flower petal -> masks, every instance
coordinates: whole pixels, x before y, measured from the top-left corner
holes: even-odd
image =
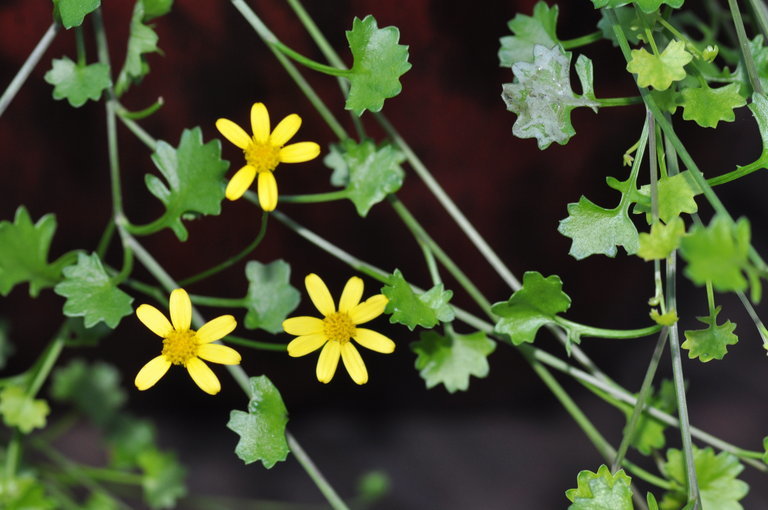
[[[136,314],[139,320],[154,333],[159,336],[165,338],[173,331],[173,327],[164,314],[153,306],[146,304],[141,304],[136,310]]]
[[[287,348],[289,356],[294,357],[299,357],[310,353],[320,348],[328,340],[324,333],[317,333],[297,337],[288,344]]]
[[[339,342],[333,341],[329,341],[324,346],[319,357],[316,369],[316,375],[319,381],[323,383],[328,383],[332,379],[337,367],[340,355],[340,346]]]
[[[363,280],[358,277],[351,277],[347,282],[342,293],[339,304],[339,312],[347,312],[359,304],[363,293],[364,287]]]
[[[238,125],[230,120],[223,118],[221,118],[216,121],[216,127],[221,134],[229,141],[241,149],[244,149],[253,142],[252,141],[251,137]]]
[[[269,140],[270,132],[270,121],[268,111],[263,103],[253,103],[250,114],[251,124],[254,140],[260,143],[264,143]]]
[[[324,325],[322,319],[307,316],[291,317],[283,321],[282,325],[285,332],[292,335],[308,335],[322,332]]]
[[[246,165],[239,169],[230,180],[226,188],[225,194],[227,199],[232,200],[237,200],[248,190],[256,176],[256,169],[250,165]]]
[[[336,311],[334,303],[330,293],[326,285],[318,275],[311,273],[305,279],[305,285],[310,298],[317,309],[325,316],[330,315]]]
[[[193,357],[186,362],[186,367],[193,381],[205,392],[212,395],[217,394],[221,388],[219,380],[207,364],[197,357]]]
[[[375,331],[364,328],[356,328],[356,332],[353,336],[354,340],[365,348],[378,352],[386,354],[392,353],[395,348],[395,343],[389,338]]]
[[[348,342],[341,345],[341,354],[344,365],[346,368],[353,381],[359,385],[365,384],[368,380],[368,374],[364,363],[358,351],[352,343]]]
[[[291,114],[284,118],[274,129],[270,137],[270,144],[277,147],[280,147],[284,145],[294,136],[301,126],[302,120],[300,116],[296,114]]]
[[[258,179],[258,194],[259,202],[263,210],[268,212],[274,210],[276,207],[278,199],[278,193],[276,179],[271,171],[259,172]]]
[[[378,294],[371,297],[350,310],[348,312],[351,320],[355,324],[362,324],[371,320],[377,317],[383,313],[388,301],[387,297],[382,294]]]
[[[185,290],[180,288],[172,291],[170,298],[170,311],[171,321],[175,330],[180,331],[188,331],[191,325],[191,320],[192,308],[190,298]]]
[[[157,383],[168,370],[171,364],[164,355],[159,355],[151,360],[143,366],[136,376],[134,382],[137,388],[142,391],[148,389]]]
[[[237,323],[235,319],[232,315],[224,315],[215,318],[202,326],[196,333],[199,344],[207,344],[223,338],[233,331],[236,327]]]
[[[280,162],[287,163],[298,163],[311,160],[317,157],[320,153],[320,146],[314,142],[299,142],[283,147],[280,151],[279,156]]]
[[[219,344],[209,343],[199,346],[198,351],[198,356],[207,361],[227,365],[238,365],[241,361],[241,356],[237,351],[230,347]]]

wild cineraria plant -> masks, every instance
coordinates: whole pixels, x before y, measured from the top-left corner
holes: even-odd
[[[412,67],[397,27],[380,27],[373,14],[349,21],[347,65],[297,0],[286,1],[327,62],[313,61],[280,41],[246,0],[230,0],[295,82],[298,110],[273,123],[267,97],[242,97],[243,112],[214,122],[219,135],[244,153],[232,168],[223,158],[221,140],[205,140],[200,125],[183,130],[177,144],[155,139],[141,122],[164,113],[161,100],[141,111],[128,111],[122,98],[141,85],[160,46],[155,24],[172,15],[172,0],[135,0],[122,66],[111,61],[100,0],[53,0],[53,23],[0,98],[1,115],[30,76],[54,38],[75,37],[77,54],[53,59],[44,77],[55,99],[77,108],[93,100],[105,104],[112,207],[99,243],[64,253],[50,253],[57,226],[55,211],[33,216],[20,198],[14,217],[0,221],[0,293],[4,296],[25,285],[33,299],[47,292],[61,297],[63,318],[51,342],[28,367],[5,365],[13,346],[6,322],[0,323],[0,365],[10,372],[0,383],[3,448],[0,452],[0,507],[8,509],[127,508],[141,500],[151,508],[171,508],[187,494],[183,467],[174,454],[160,448],[150,422],[125,411],[126,394],[112,360],[61,362],[63,353],[94,345],[134,316],[151,331],[133,345],[150,359],[134,374],[136,390],[164,391],[155,385],[173,365],[182,365],[203,393],[219,394],[227,371],[245,394],[246,409],[233,409],[225,426],[234,433],[235,454],[246,464],[261,462],[268,470],[293,454],[334,509],[349,508],[287,429],[289,415],[279,390],[266,375],[248,374],[240,365],[253,348],[292,357],[316,356],[316,381],[330,383],[341,364],[357,386],[376,377],[363,360],[372,353],[409,352],[427,388],[443,385],[448,392],[469,391],[471,377],[487,377],[491,352],[511,348],[520,353],[605,460],[576,473],[561,502],[573,510],[682,509],[737,510],[750,487],[738,478],[745,466],[766,472],[768,438],[747,437],[739,447],[690,424],[683,357],[703,363],[722,359],[739,339],[715,293],[736,294],[755,324],[738,330],[768,346],[768,331],[756,312],[768,266],[753,244],[750,218],[734,218],[714,189],[768,167],[768,8],[759,0],[696,3],[672,0],[579,0],[581,9],[597,9],[601,21],[580,38],[562,39],[558,34],[558,6],[539,1],[530,12],[516,14],[499,40],[498,61],[509,73],[497,105],[510,111],[513,136],[535,139],[539,149],[579,142],[571,111],[631,105],[646,112],[634,126],[637,142],[626,150],[605,146],[627,169],[624,180],[608,174],[605,184],[619,194],[607,208],[584,196],[571,204],[556,230],[571,241],[569,254],[576,259],[625,253],[639,264],[651,263],[654,291],[642,329],[603,329],[566,319],[572,301],[560,276],[527,270],[519,281],[475,229],[382,112],[385,102],[401,93],[401,79]],[[390,207],[420,246],[432,283],[420,289],[399,269],[383,271],[333,244],[334,225],[315,233],[285,214],[283,205],[350,200],[362,218],[374,207]],[[149,251],[141,239],[170,229],[183,252],[191,218],[231,214],[224,199],[248,202],[261,217],[259,234],[235,256],[183,281]],[[407,173],[422,180],[441,207],[513,292],[508,296],[485,296],[397,197]],[[675,129],[690,122],[712,130],[736,119],[734,111],[747,107],[763,145],[759,158],[721,175],[705,176]],[[292,286],[290,260],[258,262],[259,248],[271,221],[275,220],[350,268],[338,299],[314,271],[303,278],[306,293]],[[147,224],[135,224],[126,212],[123,184],[138,177],[121,171],[117,124],[138,138],[158,172],[144,176],[145,189],[161,202],[165,212]],[[580,347],[584,339],[642,339],[655,347],[643,380],[625,389]],[[573,51],[608,39],[626,62],[624,79],[638,90],[632,97],[597,97],[593,60]],[[53,441],[81,417],[100,429],[106,464],[84,465],[58,451]],[[573,379],[626,416],[624,429],[600,432],[554,375]],[[189,294],[188,290],[246,258],[247,295],[241,299]],[[329,169],[329,184],[308,195],[281,195],[278,184],[292,179],[293,165],[320,158]],[[300,72],[313,71],[338,79],[356,134],[349,133]],[[699,289],[709,308],[698,329],[679,330],[678,270]],[[336,138],[305,142],[298,133],[308,109],[312,107]],[[369,479],[353,505],[363,507],[383,496],[385,480]],[[671,358],[672,380],[654,381],[661,360]],[[403,329],[392,338],[379,332],[383,316]],[[300,300],[309,298],[319,316],[295,315]],[[233,312],[204,319],[200,306],[225,308]],[[247,329],[275,337],[267,342],[242,337]],[[551,333],[562,346],[541,348],[539,338]],[[454,292],[474,303],[472,310],[454,305]],[[87,36],[93,36],[97,58],[86,56]],[[458,286],[447,290],[444,275]],[[206,508],[237,508],[213,503]],[[701,218],[699,208],[714,211]]]

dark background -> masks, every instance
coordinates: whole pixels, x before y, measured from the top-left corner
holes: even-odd
[[[583,107],[572,114],[577,134],[569,144],[538,151],[534,140],[519,140],[510,135],[515,116],[506,111],[500,96],[502,83],[512,81],[512,72],[497,65],[498,39],[516,12],[531,13],[534,1],[483,2],[335,0],[306,2],[308,11],[349,64],[344,35],[355,16],[375,15],[380,26],[396,25],[409,48],[412,69],[402,78],[403,94],[386,101],[384,111],[446,190],[519,278],[526,269],[560,275],[573,302],[567,318],[600,327],[633,328],[648,324],[646,300],[652,295],[652,266],[621,253],[613,260],[597,255],[578,263],[567,254],[571,241],[555,231],[568,205],[584,194],[601,206],[614,206],[620,197],[603,183],[606,176],[626,177],[620,156],[638,137],[644,114],[642,107],[605,108],[596,115]],[[391,477],[392,489],[379,508],[542,508],[565,508],[564,490],[575,486],[579,469],[596,470],[603,460],[516,351],[499,344],[487,379],[472,379],[469,392],[450,395],[441,387],[426,391],[407,344],[419,335],[378,318],[371,326],[390,335],[399,346],[392,356],[363,353],[371,382],[358,388],[341,369],[327,387],[314,380],[315,355],[293,360],[284,354],[242,350],[247,373],[268,376],[279,387],[290,413],[290,429],[343,496],[353,495],[360,474],[381,469]],[[141,124],[151,134],[176,146],[183,129],[201,125],[205,141],[219,137],[213,122],[223,116],[245,125],[252,102],[265,101],[274,122],[294,111],[305,119],[297,139],[318,141],[325,153],[334,136],[230,2],[177,0],[173,13],[155,22],[163,54],[149,55],[152,72],[122,99],[127,108],[142,109],[162,95],[166,106]],[[111,211],[103,104],[90,103],[74,111],[66,101],[54,101],[43,78],[52,58],[75,57],[73,34],[62,31],[0,122],[0,219],[12,219],[18,204],[26,204],[34,219],[54,211],[59,225],[51,250],[52,258],[70,249],[94,250]],[[158,351],[152,335],[131,315],[96,349],[67,350],[63,358],[103,359],[117,365],[128,389],[131,411],[158,421],[161,446],[175,449],[188,467],[191,493],[321,503],[322,498],[293,458],[267,472],[259,464],[245,467],[231,452],[238,438],[224,427],[231,409],[245,409],[246,398],[219,366],[224,391],[214,399],[197,390],[182,369],[173,369],[153,390],[139,394],[131,384],[137,370]],[[737,322],[741,341],[722,362],[684,361],[693,424],[750,450],[759,449],[766,430],[765,358],[757,332],[732,296],[719,296],[723,318]],[[349,201],[305,206],[282,204],[279,209],[356,256],[390,271],[399,267],[412,282],[425,287],[430,283],[417,246],[387,204],[377,205],[363,222]],[[169,229],[141,241],[177,279],[185,278],[238,252],[258,231],[259,213],[251,204],[224,202],[221,216],[187,222],[190,240],[181,245]],[[505,300],[511,293],[410,170],[399,196],[491,301]],[[2,315],[12,320],[10,334],[18,350],[3,374],[17,373],[31,364],[57,328],[63,299],[49,290],[33,301],[21,285],[0,302]],[[679,122],[684,141],[706,175],[716,175],[755,159],[760,144],[748,109],[737,112],[737,122],[710,131]],[[48,1],[4,0],[0,6],[0,85],[8,84],[51,21]],[[292,283],[303,292],[302,277],[310,271],[322,275],[336,297],[351,271],[273,220],[266,239],[250,258],[266,263],[282,257],[292,264]],[[155,219],[163,209],[143,184],[145,173],[157,173],[144,146],[120,125],[119,135],[123,190],[128,216],[137,224]],[[613,377],[634,392],[638,390],[655,341],[649,338],[629,341],[585,339],[582,347]],[[734,215],[749,215],[756,248],[764,246],[764,174],[717,190]],[[597,97],[635,95],[620,53],[605,41],[584,50],[594,62]],[[251,5],[282,41],[311,58],[323,59],[285,2],[264,0]],[[280,166],[277,176],[281,195],[329,191],[329,172],[320,159],[305,164]],[[559,378],[612,444],[619,445],[624,417],[566,378]],[[122,66],[131,2],[105,2],[104,11],[114,67]],[[563,40],[593,31],[598,18],[589,1],[561,4],[558,33]],[[189,287],[191,293],[241,298],[247,290],[242,263],[211,280]],[[679,312],[683,329],[697,327],[693,316],[706,314],[706,294],[681,281]],[[104,453],[85,446],[98,443],[93,430],[83,424],[62,447],[87,462],[102,462]],[[309,80],[352,133],[335,80],[306,72]],[[745,507],[762,509],[768,502],[764,478],[750,467],[742,476],[753,485]],[[456,304],[475,311],[469,299],[446,277]],[[238,169],[242,155],[224,140],[223,155]],[[536,343],[560,355],[563,349],[545,332]],[[85,25],[90,61],[96,60],[90,26]],[[266,332],[239,332],[256,340],[273,340]],[[367,113],[366,126],[378,140],[383,136]],[[296,313],[315,314],[306,297]],[[670,447],[680,444],[675,431],[666,433]],[[120,265],[120,254],[110,251],[108,263]],[[367,278],[367,296],[381,286]],[[662,363],[661,375],[669,375],[668,355]],[[222,311],[202,309],[208,318]],[[151,281],[138,265],[138,277]]]

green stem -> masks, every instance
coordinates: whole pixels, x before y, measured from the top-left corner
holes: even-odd
[[[114,217],[110,217],[106,226],[98,243],[96,253],[98,254],[99,258],[103,259],[111,241],[114,235],[116,228],[115,224]]]
[[[672,33],[674,37],[678,40],[685,42],[686,49],[691,52],[694,53],[697,58],[703,58],[701,51],[690,41],[690,39],[678,30],[665,19],[661,17],[656,18],[659,23]]]
[[[768,331],[762,321],[757,314],[753,305],[742,291],[738,291],[737,294],[742,304],[752,320],[762,340],[762,346],[766,349],[768,349]]]
[[[81,67],[86,65],[87,61],[87,54],[84,40],[83,25],[76,27],[75,32],[76,47],[77,61],[77,65]]]
[[[752,173],[758,170],[765,169],[768,165],[768,154],[763,154],[755,161],[744,166],[740,166],[736,169],[732,171],[713,178],[707,179],[707,183],[711,186],[715,186],[736,180],[742,177]]]
[[[302,466],[309,475],[326,498],[329,504],[336,510],[349,510],[349,508],[342,499],[341,499],[297,441],[290,433],[286,432],[286,438],[291,451]]]
[[[750,49],[749,39],[747,37],[742,17],[736,0],[727,0],[735,28],[742,56],[753,90],[757,93],[764,95],[762,85],[758,74],[753,56]]]
[[[334,49],[328,42],[311,17],[304,8],[299,0],[286,0],[295,13],[315,43],[319,48],[327,60],[334,66],[340,69],[345,68],[345,64],[340,58]]]
[[[0,486],[5,485],[7,486],[3,488],[2,494],[6,494],[10,493],[10,486],[15,478],[21,456],[21,439],[22,435],[18,428],[14,427],[12,431],[12,435],[7,447],[5,454],[5,471],[4,484],[0,480]]]
[[[225,298],[206,296],[190,294],[190,298],[193,303],[200,306],[227,308],[237,308],[244,307],[246,301],[242,298]]]
[[[287,344],[278,344],[274,343],[257,341],[235,336],[229,335],[222,339],[224,343],[228,343],[247,347],[258,350],[276,351],[283,352],[287,351]]]
[[[24,63],[0,97],[0,118],[13,100],[43,56],[53,41],[59,29],[59,27],[55,22],[51,24]]]
[[[129,279],[124,282],[124,284],[133,289],[143,293],[149,297],[153,298],[157,303],[162,303],[167,300],[167,296],[158,288],[133,279]]]
[[[27,390],[27,395],[30,399],[34,398],[46,380],[57,360],[64,346],[69,329],[69,325],[66,321],[58,331],[46,350],[43,355],[42,361],[39,365]]]
[[[336,191],[321,193],[298,195],[289,195],[280,197],[280,201],[283,203],[318,203],[335,201],[349,199],[349,192],[345,189]]]
[[[121,119],[140,120],[149,117],[157,111],[164,105],[164,101],[163,97],[159,97],[153,104],[146,108],[136,111],[131,111],[127,109],[121,104],[117,112]]]
[[[759,26],[765,40],[768,40],[768,10],[765,4],[762,0],[749,0],[750,5],[752,9],[753,14]]]
[[[622,106],[638,104],[642,104],[643,101],[641,96],[633,96],[629,97],[605,98],[594,98],[599,104],[600,107],[605,107]]]
[[[134,259],[132,250],[128,247],[124,247],[123,254],[123,265],[120,272],[110,279],[113,285],[118,285],[125,281],[130,275],[132,271]]]
[[[663,326],[656,324],[644,328],[623,330],[598,328],[584,325],[568,320],[558,316],[554,316],[554,322],[566,329],[575,332],[580,336],[613,339],[635,339],[651,335],[660,331]]]
[[[77,464],[75,469],[78,469],[86,475],[95,480],[112,483],[132,485],[141,485],[143,482],[143,476],[139,474],[121,471],[113,469]]]
[[[123,124],[149,149],[154,152],[157,145],[157,140],[148,133],[132,119],[123,113],[118,112],[118,117]],[[118,107],[122,110],[122,106]]]
[[[153,234],[160,231],[168,225],[168,222],[172,215],[169,210],[166,210],[160,217],[148,223],[140,225],[136,225],[129,222],[127,218],[123,218],[122,225],[125,230],[134,235],[139,236],[145,236]]]
[[[313,70],[329,75],[339,77],[348,77],[352,74],[350,70],[346,69],[341,69],[331,66],[325,65],[310,59],[297,52],[279,41],[272,44],[273,46],[285,55],[297,62]]]
[[[561,46],[566,50],[568,50],[584,46],[598,41],[603,39],[602,31],[598,30],[597,31],[578,37],[566,40],[560,41]]]

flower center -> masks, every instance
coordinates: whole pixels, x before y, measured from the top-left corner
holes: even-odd
[[[280,162],[279,155],[281,147],[273,145],[270,142],[260,143],[254,140],[244,149],[244,155],[247,163],[254,168],[259,173],[270,171],[274,171]]]
[[[342,343],[348,342],[352,336],[354,336],[356,332],[356,327],[346,312],[334,312],[323,319],[324,324],[323,329],[324,334],[328,339],[330,341],[336,341]]]
[[[194,331],[190,330],[181,331],[173,330],[169,336],[163,339],[163,347],[162,354],[169,361],[174,364],[186,365],[189,360],[197,356],[198,348],[199,345]]]

